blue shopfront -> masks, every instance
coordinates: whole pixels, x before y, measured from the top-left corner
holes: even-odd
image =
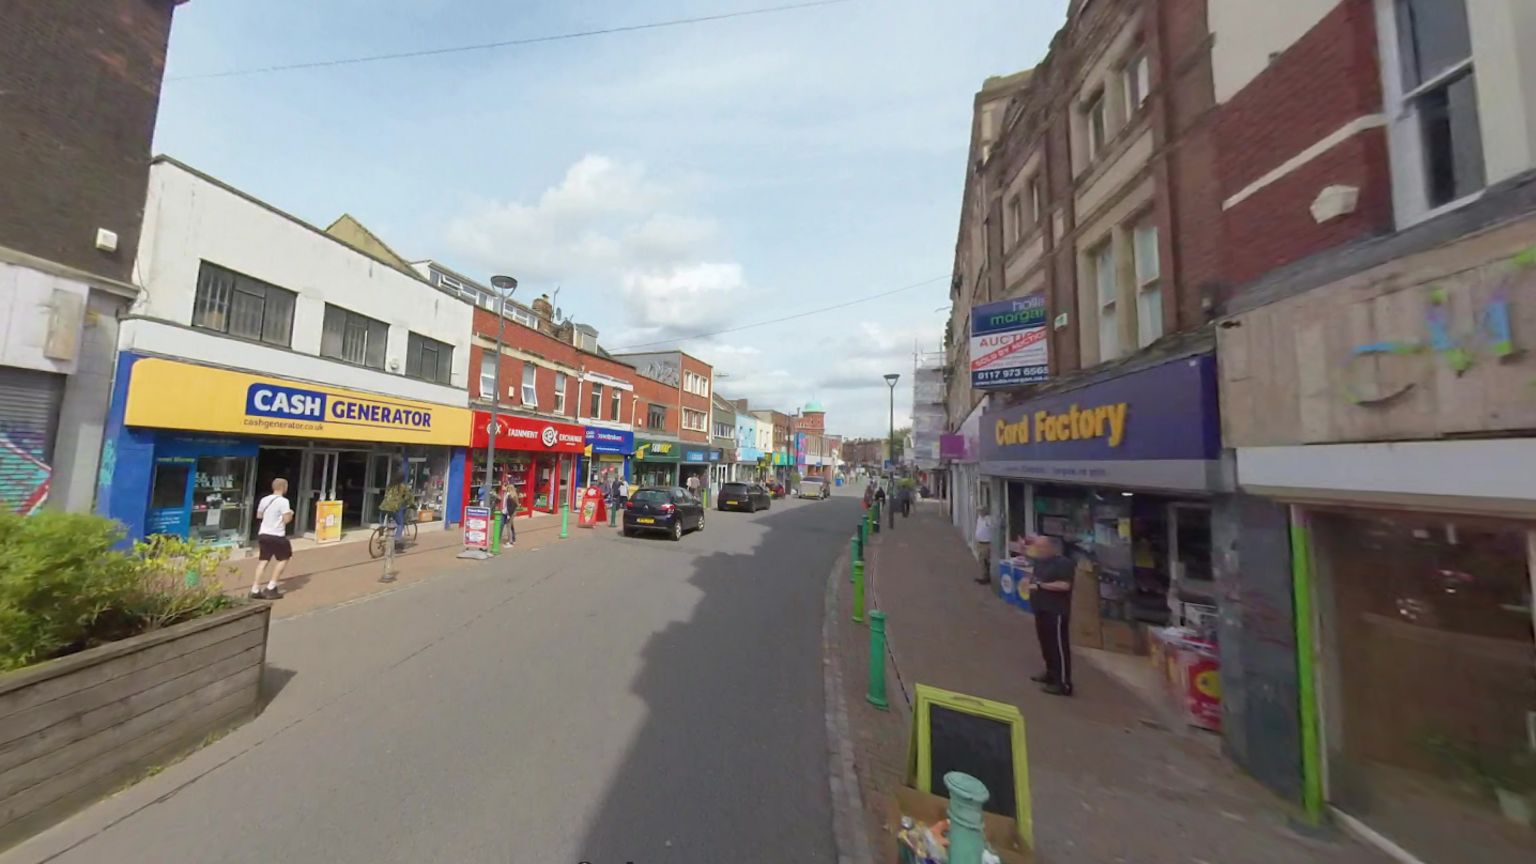
[[[983,413],[980,425],[982,500],[996,519],[995,559],[1015,557],[1024,535],[1043,534],[1061,538],[1066,551],[1093,574],[1099,622],[1075,624],[1077,644],[1135,652],[1146,645],[1144,627],[1183,623],[1206,633],[1214,626],[1216,596],[1212,563],[1212,497],[1232,490],[1230,464],[1221,449],[1215,357],[1202,353],[1169,360],[1104,380]]]
[[[633,432],[588,426],[585,431],[586,454],[582,457],[579,476],[589,485],[607,475],[617,474],[627,482],[631,479],[632,468],[631,463],[635,448],[635,438]]]

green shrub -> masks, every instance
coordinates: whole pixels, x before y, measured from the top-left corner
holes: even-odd
[[[224,552],[176,538],[156,538],[136,545],[130,554],[115,548],[123,538],[119,524],[98,516],[47,511],[24,517],[0,511],[0,671],[10,670],[188,619],[231,605],[220,589],[217,570]],[[189,571],[201,575],[203,579],[187,579]]]

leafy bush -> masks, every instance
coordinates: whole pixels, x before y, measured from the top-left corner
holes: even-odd
[[[0,511],[0,671],[10,670],[205,614],[231,604],[214,577],[223,552],[174,538],[156,538],[126,553],[116,548],[123,536],[117,523],[97,516],[45,511],[26,517]],[[189,569],[207,579],[187,580]]]

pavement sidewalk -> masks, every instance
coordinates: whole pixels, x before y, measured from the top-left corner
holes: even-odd
[[[1169,712],[1123,683],[1125,658],[1094,658],[1090,651],[1074,651],[1075,697],[1063,698],[1044,694],[1028,677],[1043,669],[1030,615],[1003,603],[990,587],[974,584],[977,564],[939,502],[920,502],[909,517],[875,536],[867,554],[870,606],[886,612],[889,638],[887,669],[889,712],[878,711],[865,701],[870,638],[866,627],[850,623],[851,593],[846,569],[836,575],[838,636],[834,641],[861,800],[877,861],[896,861],[890,795],[903,783],[913,684],[921,683],[1019,706],[1025,720],[1038,861],[1054,864],[1296,864],[1382,864],[1389,859],[1335,831],[1297,827],[1291,809],[1221,756],[1217,736],[1168,722]]]
[[[278,585],[286,596],[273,603],[273,618],[289,618],[387,591],[396,590],[479,563],[455,557],[462,551],[462,531],[457,527],[445,530],[436,522],[432,528],[423,527],[415,544],[395,556],[397,579],[391,583],[380,583],[385,561],[369,557],[367,540],[296,549]],[[503,550],[503,556],[517,556],[530,553],[559,540],[559,517],[518,518],[516,550]],[[230,571],[221,579],[227,592],[242,595],[249,591],[257,562],[254,556],[230,562]],[[582,539],[601,531],[614,531],[605,525],[581,529],[572,518],[568,541]]]

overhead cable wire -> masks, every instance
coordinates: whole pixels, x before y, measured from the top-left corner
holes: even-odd
[[[652,22],[473,44],[301,62],[166,77],[167,82],[237,77],[287,71],[326,68],[505,48],[675,27],[845,4],[856,0],[809,0],[803,2]]]

